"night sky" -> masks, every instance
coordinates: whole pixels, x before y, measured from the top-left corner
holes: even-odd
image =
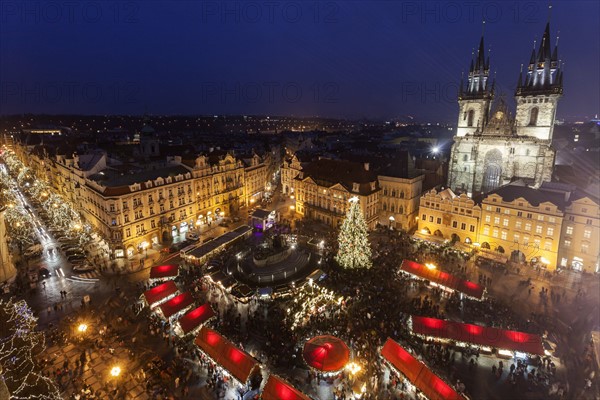
[[[516,1],[479,2],[323,1],[207,2],[115,1],[50,2],[1,0],[0,5],[0,114],[24,113],[133,114],[257,114],[367,118],[414,117],[417,121],[456,122],[456,92],[462,71],[468,70],[472,49],[478,45],[485,16],[485,46],[491,49],[491,68],[497,72],[497,86],[511,103],[521,63],[528,63],[534,39],[539,41],[548,18],[548,2]],[[565,64],[564,96],[558,108],[558,117],[593,116],[600,108],[600,7],[597,1],[554,1],[551,12],[551,36],[560,34],[559,57]]]

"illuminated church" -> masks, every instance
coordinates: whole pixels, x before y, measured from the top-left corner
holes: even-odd
[[[522,179],[533,187],[538,187],[544,182],[551,180],[555,156],[555,151],[551,145],[557,105],[563,91],[562,76],[557,54],[558,42],[551,50],[550,27],[548,22],[538,48],[534,45],[529,64],[525,72],[521,69],[515,94],[516,102],[516,116],[512,114],[502,99],[495,100],[494,82],[490,82],[490,61],[485,56],[483,35],[476,56],[471,62],[466,88],[462,80],[458,98],[459,108],[458,126],[451,153],[447,184],[453,191],[464,193],[470,196],[486,193],[516,179]]]

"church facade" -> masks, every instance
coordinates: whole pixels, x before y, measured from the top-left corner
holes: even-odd
[[[517,179],[522,179],[537,188],[544,182],[551,180],[555,156],[555,151],[551,145],[557,105],[562,93],[562,72],[559,65],[556,45],[551,52],[549,23],[547,24],[538,49],[534,47],[526,72],[521,71],[515,93],[516,111],[514,117],[504,100],[495,98],[495,82],[490,83],[490,61],[485,56],[483,36],[480,42],[476,58],[472,60],[466,85],[461,81],[458,101],[459,109],[457,131],[451,153],[448,180],[448,186],[454,191],[472,196],[486,193]]]

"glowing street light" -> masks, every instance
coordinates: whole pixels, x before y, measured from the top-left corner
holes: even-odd
[[[360,371],[362,370],[362,367],[358,364],[355,362],[351,362],[346,365],[346,369],[348,370],[351,375],[355,375]]]
[[[121,371],[121,368],[118,366],[114,366],[111,370],[110,372],[111,376],[115,377],[116,378],[120,375]]]
[[[86,332],[88,328],[88,327],[85,323],[81,323],[78,327],[77,330],[82,334]]]

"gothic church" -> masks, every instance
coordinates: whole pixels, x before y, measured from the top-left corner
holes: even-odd
[[[516,179],[523,179],[533,187],[539,187],[543,182],[551,180],[555,156],[555,151],[551,144],[557,104],[562,94],[562,74],[557,56],[557,43],[551,52],[550,29],[548,22],[537,50],[534,46],[526,73],[521,72],[516,89],[516,117],[512,115],[502,99],[495,101],[494,82],[490,83],[490,61],[485,56],[483,36],[480,42],[476,59],[471,61],[466,89],[462,80],[458,97],[459,109],[458,125],[451,153],[448,180],[448,185],[453,191],[465,193],[470,196],[486,193]]]

